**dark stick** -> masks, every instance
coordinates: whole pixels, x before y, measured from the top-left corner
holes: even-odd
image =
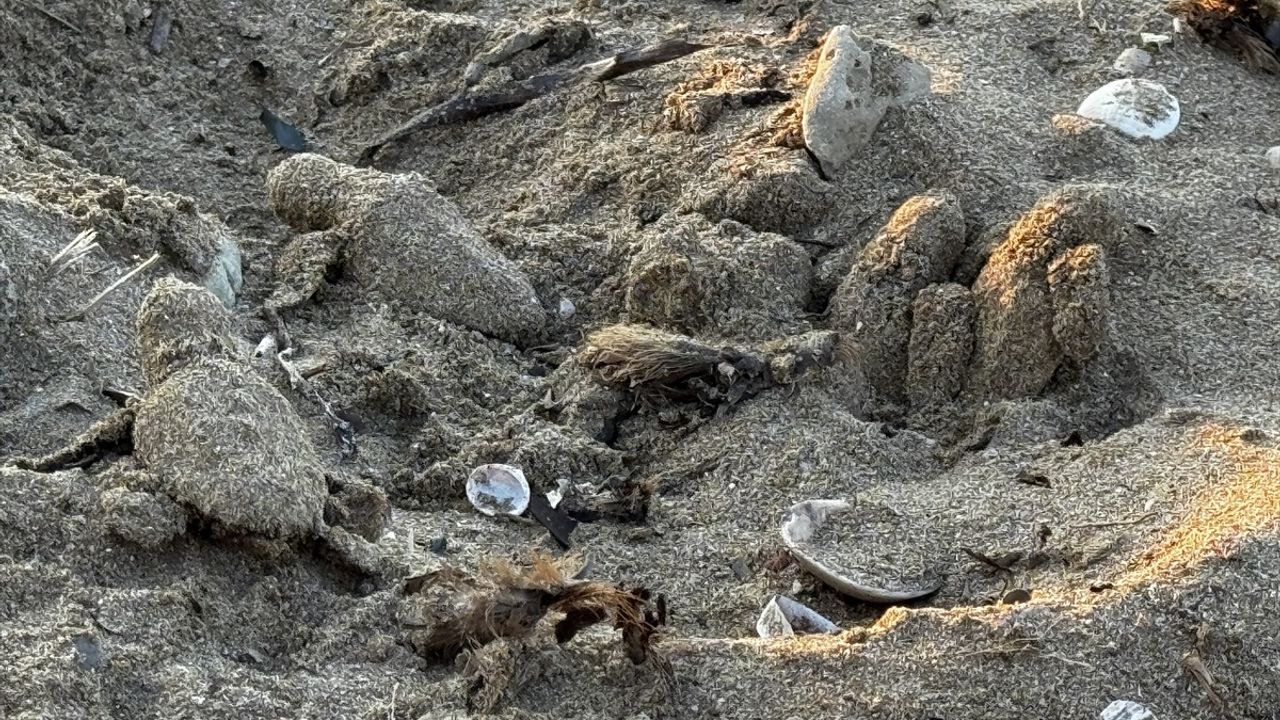
[[[483,95],[457,97],[422,111],[405,123],[380,137],[362,151],[357,164],[363,166],[370,165],[384,146],[394,143],[422,130],[449,124],[467,122],[493,114],[513,110],[537,98],[548,94],[566,85],[589,81],[604,82],[650,67],[671,61],[712,46],[685,42],[681,40],[668,40],[636,49],[623,51],[607,59],[587,64],[563,73],[539,75],[499,91]]]

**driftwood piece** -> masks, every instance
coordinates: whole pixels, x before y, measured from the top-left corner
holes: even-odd
[[[605,82],[650,67],[683,57],[712,46],[677,40],[667,40],[639,48],[620,52],[611,57],[583,65],[562,73],[551,73],[535,76],[493,93],[457,97],[422,111],[406,122],[378,138],[363,150],[356,164],[363,166],[370,166],[382,148],[423,130],[444,125],[470,121],[490,115],[515,109],[537,98],[551,93],[563,87],[590,81]]]

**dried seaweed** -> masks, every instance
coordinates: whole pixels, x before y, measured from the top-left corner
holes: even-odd
[[[608,621],[620,632],[629,660],[638,665],[649,659],[655,637],[666,621],[666,599],[644,588],[573,579],[561,564],[540,554],[528,568],[518,568],[508,563],[493,563],[472,578],[450,568],[408,579],[404,594],[413,597],[441,591],[450,596],[465,595],[459,610],[426,626],[412,626],[410,642],[420,655],[432,661],[450,662],[466,649],[481,647],[499,639],[519,639],[529,636],[546,615],[552,611],[565,615],[555,624],[554,633],[558,645],[570,641],[585,628]]]
[[[613,325],[592,333],[580,353],[580,360],[604,382],[654,394],[674,400],[697,399],[709,405],[733,405],[767,388],[792,382],[815,369],[829,366],[848,356],[836,333],[816,332],[769,342],[757,348],[725,347],[718,349],[689,337],[639,325]]]
[[[406,122],[380,137],[364,149],[357,164],[363,166],[371,164],[382,148],[418,132],[432,127],[475,120],[492,114],[515,109],[535,99],[564,87],[588,81],[605,82],[650,67],[680,58],[711,46],[674,39],[620,52],[609,58],[587,64],[562,73],[549,73],[536,76],[493,93],[471,96],[460,96],[422,111]]]

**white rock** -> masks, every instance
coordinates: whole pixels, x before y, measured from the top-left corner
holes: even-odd
[[[1172,39],[1170,35],[1143,32],[1139,34],[1141,42],[1145,45],[1153,45],[1160,48],[1167,44],[1171,43]],[[1175,18],[1174,25],[1176,32],[1179,20]]]
[[[1266,151],[1264,155],[1265,158],[1273,169],[1280,170],[1280,146],[1273,146]]]
[[[1153,60],[1149,52],[1136,48],[1127,48],[1118,56],[1113,65],[1114,69],[1127,75],[1139,75],[1148,68]]]
[[[1129,700],[1115,700],[1100,713],[1100,720],[1155,720],[1154,714],[1145,706]]]
[[[887,107],[887,103],[875,97],[872,86],[871,54],[859,47],[850,26],[838,25],[829,32],[821,48],[818,64],[803,101],[802,128],[805,143],[828,173],[836,171],[868,144]]]
[[[799,634],[832,634],[840,632],[839,627],[823,616],[804,605],[788,597],[781,595],[775,595],[764,608],[756,624],[758,636],[763,638],[789,637]]]
[[[574,303],[567,298],[561,298],[558,309],[560,317],[566,320],[572,318],[576,313],[576,307]]]
[[[1101,122],[1133,138],[1161,139],[1172,133],[1180,121],[1180,107],[1177,99],[1160,84],[1146,80],[1127,78],[1108,83],[1085,98],[1076,111],[1078,115]]]
[[[492,516],[503,514],[518,516],[527,509],[530,497],[530,487],[521,469],[513,466],[502,464],[486,464],[475,468],[468,478],[466,485],[466,494],[472,505],[481,513]]]

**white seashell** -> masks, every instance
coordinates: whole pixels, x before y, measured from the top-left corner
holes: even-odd
[[[530,487],[521,469],[506,464],[486,464],[475,468],[467,479],[466,492],[468,499],[475,508],[482,513],[491,516],[502,514],[517,516],[523,513],[528,507],[530,496]]]
[[[774,595],[762,611],[756,625],[758,635],[762,638],[789,637],[799,634],[834,634],[840,631],[839,627],[823,616],[804,605],[786,596]]]
[[[1161,139],[1173,132],[1180,120],[1180,107],[1177,99],[1158,83],[1146,80],[1126,78],[1108,83],[1085,98],[1076,111],[1078,115],[1104,123],[1130,137],[1138,138]]]
[[[1117,58],[1113,64],[1113,68],[1117,71],[1129,75],[1136,75],[1141,73],[1149,67],[1152,61],[1150,53],[1137,48],[1126,48]]]
[[[1280,146],[1273,146],[1265,152],[1264,156],[1271,168],[1276,170],[1280,170]]]
[[[1153,45],[1160,48],[1172,41],[1171,36],[1164,34],[1150,33],[1144,32],[1139,34],[1141,42],[1145,45]],[[1175,18],[1174,23],[1175,32],[1178,32],[1179,19]]]
[[[781,534],[784,543],[799,566],[839,592],[864,601],[878,603],[904,602],[929,595],[941,588],[942,582],[938,580],[925,587],[906,590],[890,590],[860,583],[824,565],[805,551],[803,546],[811,540],[817,531],[831,514],[848,511],[853,508],[848,502],[841,500],[809,500],[795,504],[788,512],[781,527]]]
[[[269,334],[262,338],[255,348],[253,353],[255,357],[264,357],[268,355],[275,355],[277,348],[277,341],[273,335]]]
[[[1146,707],[1138,703],[1127,700],[1116,700],[1109,704],[1100,714],[1100,720],[1155,720],[1154,714]]]

